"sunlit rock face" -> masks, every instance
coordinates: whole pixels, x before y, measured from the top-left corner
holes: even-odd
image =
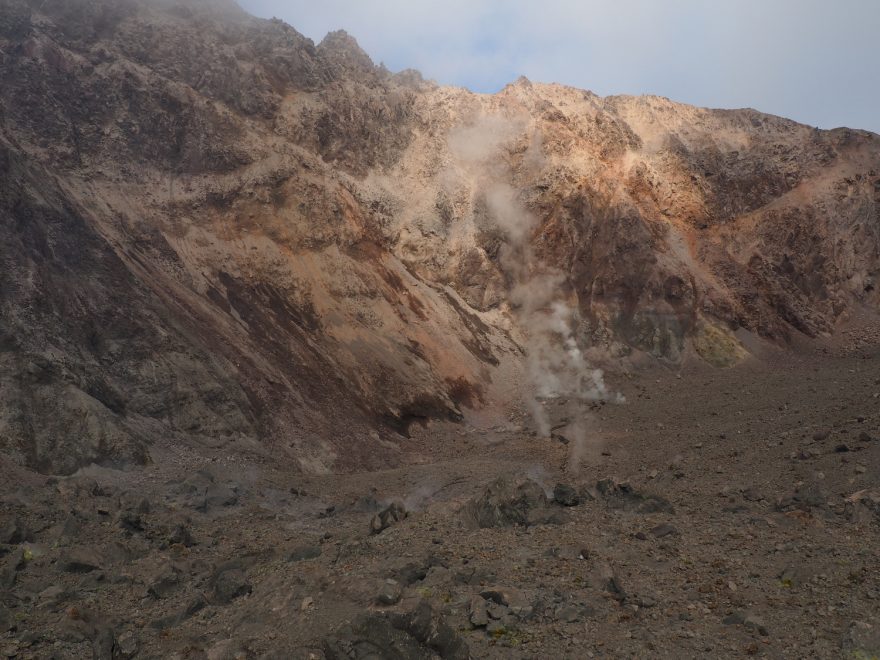
[[[524,387],[604,397],[593,363],[649,357],[675,362],[694,356],[724,367],[745,358],[744,336],[785,344],[796,336],[829,333],[854,310],[877,308],[880,265],[880,138],[864,131],[816,129],[751,110],[720,111],[695,108],[656,97],[598,97],[590,92],[520,79],[493,96],[438,86],[410,71],[394,74],[375,66],[347,33],[333,33],[317,45],[279,21],[255,20],[230,3],[204,1],[13,0],[0,6],[0,261],[0,446],[16,460],[45,472],[69,473],[88,463],[144,464],[157,446],[234,443],[289,458],[308,470],[380,467],[396,460],[390,437],[416,422],[504,406]]]

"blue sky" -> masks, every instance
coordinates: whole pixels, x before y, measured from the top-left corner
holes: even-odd
[[[353,35],[374,60],[396,70],[413,67],[440,83],[458,85],[482,92],[494,92],[521,75],[543,82],[560,82],[606,95],[651,93],[702,106],[727,108],[750,107],[825,128],[847,126],[880,132],[880,0],[736,0],[728,3],[711,0],[540,0],[446,0],[439,2],[412,0],[238,0],[245,9],[261,17],[277,16],[317,42],[330,30],[344,29]]]

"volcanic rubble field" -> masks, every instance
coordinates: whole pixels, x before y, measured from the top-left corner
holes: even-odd
[[[399,469],[318,476],[290,475],[262,456],[191,453],[171,444],[154,448],[154,463],[133,473],[92,467],[70,477],[38,477],[6,462],[2,490],[2,651],[8,657],[350,658],[587,657],[870,657],[880,648],[880,554],[880,375],[876,345],[845,351],[825,348],[796,357],[787,354],[724,371],[700,365],[678,373],[659,367],[612,379],[628,402],[593,406],[593,440],[575,474],[563,432],[546,439],[526,431],[523,413],[491,428],[436,423],[414,431],[403,449],[413,460]]]

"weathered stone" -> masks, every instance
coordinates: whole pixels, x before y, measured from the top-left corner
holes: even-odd
[[[327,660],[421,660],[431,660],[436,657],[430,649],[424,646],[410,634],[394,627],[386,616],[374,613],[364,613],[355,618],[351,623],[343,624],[322,640],[322,650]]]
[[[623,587],[621,580],[610,565],[606,563],[600,563],[595,570],[595,581],[598,587],[606,592],[614,599],[623,602],[626,598],[626,592]]]
[[[120,657],[124,660],[128,660],[135,657],[140,649],[140,640],[138,634],[133,630],[128,630],[120,633],[116,641],[116,647]]]
[[[475,627],[485,627],[489,621],[486,600],[480,596],[474,596],[470,599],[469,610],[469,622]]]
[[[391,660],[426,660],[437,657],[450,660],[469,660],[470,654],[466,643],[427,602],[421,600],[414,609],[403,613],[366,613],[358,616],[350,623],[341,625],[334,633],[323,640],[322,649],[327,660],[375,660],[379,658]]]
[[[516,480],[502,477],[489,484],[483,493],[466,504],[461,511],[462,520],[467,526],[479,528],[500,527],[520,525],[525,526],[559,521],[557,517],[550,507],[544,490],[540,485],[529,479]]]
[[[497,586],[491,586],[481,591],[480,594],[483,598],[504,606],[512,608],[520,608],[529,606],[529,602],[525,595],[519,590],[511,587]]]
[[[726,616],[722,622],[726,625],[739,625],[756,631],[763,636],[767,636],[768,632],[763,620],[753,613],[745,611],[736,611]]]
[[[26,541],[32,540],[32,536],[23,522],[17,516],[10,520],[0,527],[0,544],[16,545]]]
[[[399,602],[402,594],[402,589],[399,583],[391,579],[384,581],[376,597],[376,602],[380,605],[389,606],[394,605]]]
[[[554,487],[553,494],[553,501],[563,506],[577,506],[580,502],[580,498],[578,492],[570,485],[559,483]]]
[[[176,591],[182,585],[182,573],[173,566],[168,565],[160,569],[151,579],[146,592],[152,597],[158,599],[162,599],[166,598]]]
[[[231,568],[218,572],[213,581],[211,602],[218,604],[227,604],[240,597],[251,593],[252,589],[252,585],[248,582],[247,578],[243,570],[236,568]]]
[[[574,623],[581,620],[581,612],[579,608],[572,604],[561,605],[556,611],[555,616],[557,619],[566,623]]]
[[[194,547],[197,543],[192,534],[188,525],[180,523],[174,526],[168,538],[168,543],[182,545],[185,547]]]
[[[880,657],[880,624],[875,620],[872,622],[856,621],[850,624],[841,641],[841,648],[848,658],[875,658]]]
[[[100,570],[102,562],[95,552],[82,548],[77,548],[65,552],[58,561],[58,567],[61,571],[69,573],[86,573],[97,570]]]
[[[391,620],[394,627],[407,632],[420,643],[435,652],[442,658],[452,660],[469,660],[470,656],[468,646],[452,627],[448,625],[440,614],[434,611],[430,604],[425,601],[421,601],[412,611],[402,614],[392,613]]]
[[[672,535],[678,535],[679,533],[676,527],[668,523],[662,523],[650,529],[651,534],[656,538],[661,538]]]
[[[370,524],[370,530],[371,534],[377,534],[406,518],[407,514],[406,510],[402,503],[396,502],[392,502],[391,504],[372,518]]]
[[[597,482],[596,490],[606,501],[611,508],[645,514],[650,513],[674,513],[674,508],[666,499],[657,495],[639,492],[629,482],[621,482],[614,478],[606,478]]]

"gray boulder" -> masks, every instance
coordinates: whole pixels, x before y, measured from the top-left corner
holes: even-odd
[[[377,534],[397,523],[403,520],[407,517],[407,512],[403,504],[398,502],[394,502],[372,517],[370,524],[370,530],[371,534]]]
[[[502,477],[489,484],[483,492],[465,505],[461,511],[462,520],[467,527],[474,528],[521,526],[555,522],[559,522],[559,512],[552,509],[543,488],[535,482],[527,478],[514,479]]]

